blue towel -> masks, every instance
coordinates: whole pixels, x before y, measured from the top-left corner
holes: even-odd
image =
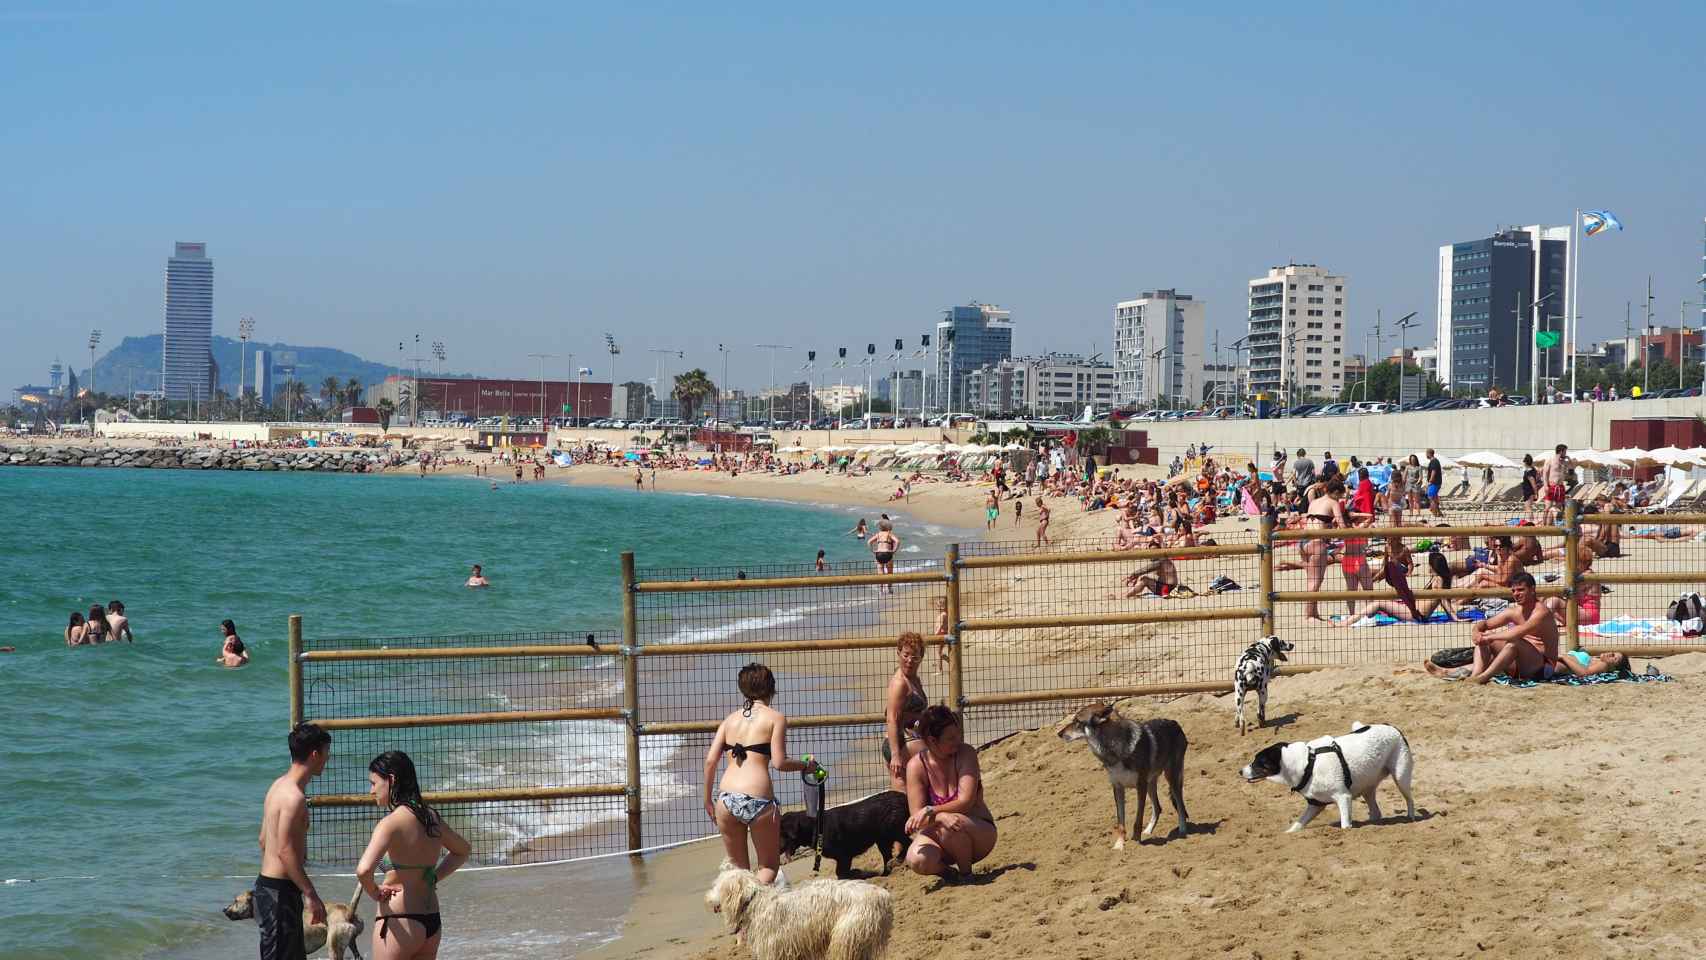
[[[1627,675],[1619,673],[1604,673],[1581,677],[1565,672],[1548,681],[1524,680],[1514,680],[1504,675],[1492,677],[1493,682],[1503,686],[1522,688],[1537,687],[1543,683],[1570,686],[1582,686],[1616,682],[1672,682],[1675,678],[1662,674],[1649,674]]]

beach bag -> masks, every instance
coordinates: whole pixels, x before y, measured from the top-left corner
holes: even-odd
[[[1459,647],[1438,650],[1429,659],[1435,665],[1447,669],[1470,665],[1473,661],[1474,647]]]
[[[1669,605],[1667,616],[1670,620],[1681,623],[1692,620],[1696,621],[1706,618],[1706,603],[1698,592],[1688,592],[1681,595]]]

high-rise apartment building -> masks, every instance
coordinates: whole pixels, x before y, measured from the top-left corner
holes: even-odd
[[[1313,264],[1290,264],[1271,268],[1265,276],[1249,279],[1248,309],[1249,391],[1267,394],[1288,405],[1310,399],[1336,398],[1345,384],[1344,351],[1348,327],[1347,280]]]
[[[213,263],[206,255],[205,243],[178,242],[166,266],[164,332],[162,350],[162,391],[167,400],[209,400],[216,386],[212,379],[211,352],[213,313]]]
[[[936,326],[936,375],[934,379],[932,401],[936,409],[951,412],[966,412],[965,375],[976,369],[1011,357],[1012,327],[1010,312],[997,306],[973,302],[969,305],[952,307],[944,311],[944,317]]]
[[[1570,228],[1533,225],[1502,230],[1488,238],[1440,246],[1436,331],[1440,380],[1447,386],[1466,386],[1482,391],[1495,386],[1526,393],[1532,379],[1534,329],[1563,332],[1568,285]],[[1561,343],[1541,352],[1541,377],[1556,376],[1563,368],[1565,350]]]
[[[256,348],[253,354],[253,385],[254,394],[260,404],[270,406],[273,398],[274,385],[272,365],[272,354],[270,350]]]
[[[1120,406],[1144,405],[1195,406],[1203,401],[1203,350],[1205,341],[1206,303],[1170,288],[1141,293],[1139,298],[1117,303],[1114,323],[1116,400]]]

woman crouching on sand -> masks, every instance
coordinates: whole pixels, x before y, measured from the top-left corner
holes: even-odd
[[[963,729],[957,715],[943,704],[927,708],[919,724],[925,749],[910,760],[905,773],[910,816],[904,829],[915,838],[905,860],[914,873],[939,876],[951,883],[971,879],[973,865],[989,856],[996,844],[997,832],[993,816],[985,803],[976,749],[963,742]]]
[[[378,903],[370,948],[373,960],[402,960],[436,957],[440,940],[442,921],[436,886],[460,867],[471,853],[471,845],[423,801],[415,767],[407,754],[392,750],[377,756],[369,765],[370,792],[379,808],[388,812],[377,825],[357,867],[357,879],[364,891]],[[386,870],[383,884],[373,881],[375,870]]]
[[[749,663],[738,674],[738,687],[746,702],[741,710],[730,713],[719,726],[705,758],[702,801],[706,814],[718,825],[729,860],[740,869],[754,869],[748,849],[749,834],[757,862],[756,873],[761,883],[773,883],[780,864],[780,817],[770,772],[793,772],[818,768],[809,754],[801,760],[789,760],[786,751],[786,716],[769,705],[775,694],[774,674],[763,664]],[[730,764],[722,776],[715,803],[712,797],[712,782],[724,752],[730,754]]]

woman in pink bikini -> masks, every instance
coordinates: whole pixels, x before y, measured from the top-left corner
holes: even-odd
[[[910,869],[916,874],[941,876],[945,882],[953,883],[971,879],[973,865],[989,856],[996,843],[997,829],[985,801],[976,749],[965,743],[959,717],[945,705],[934,705],[925,710],[918,724],[925,748],[908,762],[905,772],[910,815],[904,830],[914,838],[906,859]]]

